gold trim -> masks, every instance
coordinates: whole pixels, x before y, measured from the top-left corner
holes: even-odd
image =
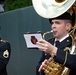
[[[68,51],[66,51],[66,54],[65,59],[63,65],[63,67],[66,63],[68,54]]]

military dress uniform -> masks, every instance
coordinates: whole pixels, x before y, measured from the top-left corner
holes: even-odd
[[[8,63],[10,57],[11,49],[9,42],[8,42],[4,40],[0,40],[0,75],[7,75],[7,72],[6,67]]]
[[[54,57],[54,61],[59,63],[62,64],[64,63],[66,54],[66,51],[64,51],[67,47],[69,50],[72,45],[72,39],[70,35],[69,37],[68,37],[64,40],[58,44],[58,48],[56,56]],[[67,59],[65,65],[66,67],[70,68],[70,74],[68,75],[76,75],[76,61],[75,63],[76,59],[76,55],[71,55],[68,53]],[[45,59],[48,59],[52,56],[50,54],[43,52],[42,53],[42,57],[40,58],[40,62],[39,60],[37,67],[36,65],[36,75],[45,75],[44,72],[45,71],[38,72],[38,70],[41,64]],[[50,42],[53,46],[54,44],[55,38],[53,38],[47,41]]]

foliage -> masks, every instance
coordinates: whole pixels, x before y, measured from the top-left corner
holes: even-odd
[[[5,0],[5,11],[8,11],[20,8],[32,5],[32,1],[30,0]]]

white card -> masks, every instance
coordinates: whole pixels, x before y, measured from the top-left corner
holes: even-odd
[[[37,48],[38,45],[35,43],[38,41],[41,39],[42,39],[42,37],[41,32],[27,32],[25,33],[24,34],[24,38],[26,42],[27,48]]]

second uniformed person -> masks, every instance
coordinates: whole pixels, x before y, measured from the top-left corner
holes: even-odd
[[[0,40],[0,75],[8,75],[7,72],[7,68],[6,70],[7,66],[8,62],[9,62],[11,50],[10,43],[4,40]]]

